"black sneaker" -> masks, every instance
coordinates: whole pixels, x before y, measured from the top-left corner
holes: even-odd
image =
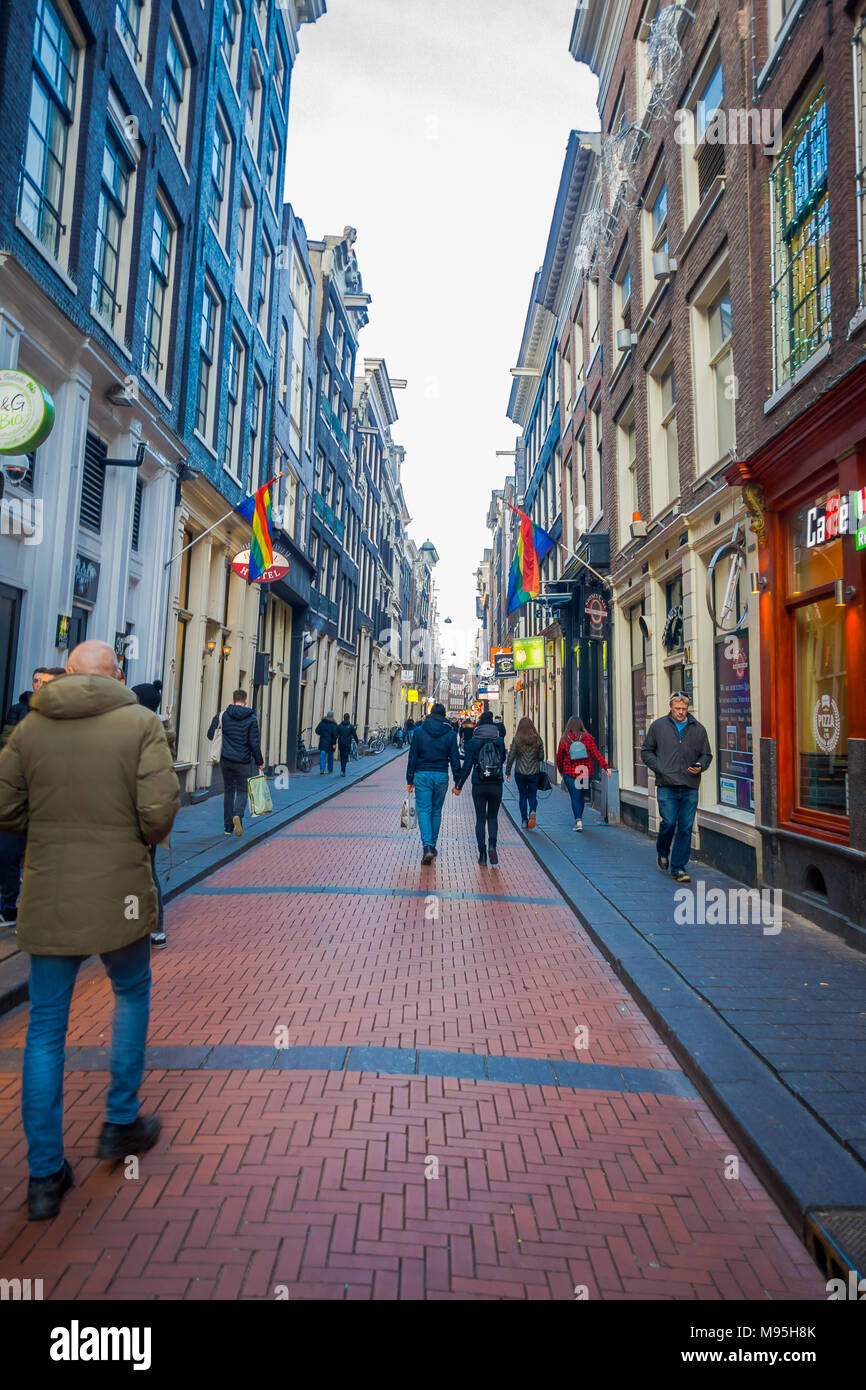
[[[498,857],[496,845],[490,845],[489,850],[489,861],[492,866],[498,866]]]
[[[31,1177],[28,1186],[28,1220],[33,1221],[50,1219],[57,1215],[63,1195],[75,1183],[69,1161],[64,1159],[63,1165],[58,1172],[45,1178],[38,1179]]]
[[[482,847],[479,851],[478,860],[479,865],[487,865],[487,853],[486,848]]]
[[[98,1146],[97,1157],[104,1160],[121,1160],[131,1154],[141,1154],[152,1148],[157,1141],[161,1130],[161,1122],[156,1115],[140,1116],[135,1121],[124,1125],[107,1122],[103,1124]]]
[[[669,870],[669,859],[666,857],[661,855],[657,855],[657,864],[660,871],[667,873]]]
[[[432,862],[435,855],[435,851],[433,847],[426,844],[423,848],[423,852],[421,861],[422,865],[428,865]]]
[[[165,947],[167,943],[166,935],[165,931],[152,932],[150,937],[151,945],[154,947]]]

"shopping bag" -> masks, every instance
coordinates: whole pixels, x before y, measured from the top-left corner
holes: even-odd
[[[208,761],[213,764],[218,763],[221,759],[223,737],[221,723],[220,719],[210,742],[210,748],[208,756]]]
[[[272,812],[273,806],[267,779],[262,775],[248,779],[248,795],[250,814],[254,816],[261,816]]]
[[[400,823],[401,827],[410,830],[415,830],[417,827],[417,813],[414,793],[409,793],[405,799],[401,810]]]

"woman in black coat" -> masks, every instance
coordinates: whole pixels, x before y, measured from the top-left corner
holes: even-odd
[[[353,742],[357,740],[357,732],[355,727],[351,722],[347,713],[345,714],[341,722],[337,727],[337,741],[341,770],[341,776],[346,776],[347,765],[350,757]]]

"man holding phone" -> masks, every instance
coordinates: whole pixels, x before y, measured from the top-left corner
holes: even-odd
[[[697,808],[700,775],[711,765],[712,757],[706,730],[689,712],[689,696],[679,690],[670,696],[670,714],[654,721],[647,734],[641,750],[642,761],[655,773],[660,823],[656,846],[658,868],[680,882],[691,882],[686,870],[690,850],[692,829]]]

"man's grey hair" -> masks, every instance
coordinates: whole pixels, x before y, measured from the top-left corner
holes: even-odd
[[[669,704],[676,700],[682,699],[683,700],[690,704],[691,702],[689,695],[682,691],[676,691],[671,694]]]

